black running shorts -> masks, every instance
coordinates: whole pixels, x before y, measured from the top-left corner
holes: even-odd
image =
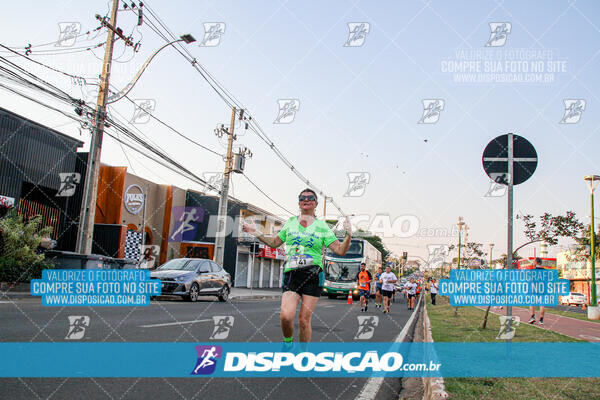
[[[282,288],[283,292],[290,291],[295,292],[301,296],[304,295],[319,297],[321,293],[322,287],[319,286],[319,277],[320,267],[316,266],[317,267],[289,271],[284,273]]]
[[[387,290],[383,290],[383,288],[381,292],[384,297],[392,298],[393,292],[394,291]]]

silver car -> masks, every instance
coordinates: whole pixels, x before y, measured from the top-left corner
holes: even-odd
[[[211,260],[205,259],[185,258],[171,259],[151,273],[151,278],[156,278],[162,280],[162,295],[169,295],[182,296],[186,301],[196,302],[199,296],[217,296],[219,301],[223,302],[227,301],[231,290],[231,276],[220,266]]]

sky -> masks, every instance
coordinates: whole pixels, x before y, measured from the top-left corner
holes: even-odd
[[[185,48],[244,106],[293,166],[338,204],[345,214],[354,214],[361,227],[383,235],[386,246],[395,253],[428,259],[428,245],[457,244],[457,217],[462,216],[469,227],[468,240],[494,246],[494,258],[506,251],[507,199],[502,190],[494,190],[482,167],[482,151],[491,139],[510,132],[523,136],[535,146],[539,161],[533,177],[515,188],[515,214],[563,213],[572,209],[584,222],[589,222],[589,192],[582,177],[600,172],[598,157],[600,121],[597,72],[600,68],[600,5],[595,1],[335,1],[329,2],[155,1],[145,2],[174,34],[192,33],[198,41]],[[33,44],[30,58],[95,83],[101,70],[104,47],[85,52],[85,47],[106,41],[106,31],[79,36],[71,46],[54,46],[60,35],[60,23],[78,23],[82,33],[99,26],[94,14],[107,15],[111,2],[99,1],[30,2],[5,3],[0,31],[1,43],[23,53],[26,45]],[[181,55],[168,47],[156,56],[130,93],[131,99],[152,100],[154,115],[205,146],[223,154],[225,145],[213,133],[219,123],[229,124],[231,110]],[[298,210],[296,194],[305,186],[256,135],[238,126],[238,145],[248,147],[254,155],[246,161],[246,175],[279,204],[294,213]],[[117,41],[110,84],[119,90],[130,82],[147,58],[165,42],[145,24],[137,27],[137,16],[130,11],[120,11],[116,24],[142,44],[136,53]],[[187,142],[154,121],[130,125],[199,176],[224,170],[222,158]],[[201,187],[105,137],[101,160],[107,164],[128,166],[130,172],[154,181],[200,191]],[[73,121],[0,88],[0,106],[84,141],[87,149],[90,133]],[[94,102],[94,85],[77,86],[65,76],[16,56],[8,58],[79,98]],[[239,175],[233,175],[233,196],[285,217],[289,216]],[[110,115],[131,122],[135,107],[125,99],[110,105]],[[290,123],[275,123],[282,100],[293,100],[298,107]],[[225,28],[219,38],[201,46],[206,24]],[[522,222],[515,220],[515,247],[525,242]],[[583,111],[565,118],[565,109],[578,99]],[[426,115],[423,108],[435,102],[443,108],[437,113]],[[348,183],[358,175],[367,183],[363,190]],[[39,98],[72,114],[72,110],[43,95]],[[365,36],[351,38],[350,29],[361,25]],[[327,215],[332,218],[340,213],[327,203]],[[520,255],[534,255],[532,246]],[[0,56],[13,56],[2,49]],[[320,197],[319,215],[324,204]]]

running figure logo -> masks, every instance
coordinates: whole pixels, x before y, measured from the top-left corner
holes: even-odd
[[[272,123],[277,124],[288,124],[294,121],[296,113],[299,110],[300,102],[298,99],[278,99],[278,105],[279,109],[277,119]]]
[[[490,29],[490,35],[489,39],[485,45],[485,47],[500,47],[505,45],[508,35],[511,31],[512,27],[511,23],[505,22],[493,22],[489,23]]]
[[[360,197],[364,195],[367,185],[370,181],[370,173],[366,172],[347,172],[348,180],[349,180],[348,187],[343,197]]]
[[[559,123],[562,124],[574,124],[578,123],[584,110],[586,106],[586,101],[583,99],[564,99],[563,102],[564,102],[565,110],[563,117]]]
[[[55,197],[71,197],[75,193],[77,185],[80,183],[81,175],[78,173],[73,173],[67,172],[69,173],[59,173],[60,180],[61,184],[59,189]]]
[[[59,37],[56,43],[55,42],[55,47],[70,47],[74,45],[77,37],[81,31],[81,24],[78,22],[64,22],[59,24]]]
[[[203,209],[200,207],[173,207],[173,212],[175,223],[173,232],[169,239],[172,242],[180,242],[186,240],[193,240],[199,224],[203,219]]]
[[[374,333],[375,329],[378,325],[379,320],[377,316],[357,316],[359,325],[357,333],[354,338],[355,339],[362,340],[371,339]]]
[[[490,184],[488,190],[484,196],[485,197],[501,197],[505,195],[507,191],[508,185],[510,179],[510,175],[507,173],[490,173],[491,177]]]
[[[444,108],[446,102],[442,99],[422,99],[423,107],[423,113],[421,118],[418,122],[418,124],[434,124],[438,122],[441,112]]]
[[[144,124],[149,122],[151,113],[155,110],[156,106],[156,101],[153,99],[135,99],[134,102],[134,113],[130,122],[134,124]]]
[[[214,340],[221,340],[226,339],[229,335],[230,330],[233,326],[235,320],[233,316],[212,316],[215,325],[212,333],[209,339]]]
[[[221,37],[225,32],[226,24],[222,22],[208,22],[203,24],[205,32],[204,37],[199,46],[202,47],[217,47],[220,43]]]
[[[370,31],[370,24],[366,22],[348,22],[349,35],[347,40],[344,45],[344,47],[360,47],[364,44],[367,35]]]
[[[222,354],[222,350],[221,346],[205,346],[196,346],[197,357],[198,356],[195,368],[191,373],[191,375],[207,375],[211,374],[215,371],[217,363],[217,359],[221,358]]]
[[[498,340],[508,340],[512,339],[515,335],[516,331],[516,327],[520,325],[520,317],[516,316],[510,316],[512,317],[504,316],[499,316],[500,322],[500,330],[498,336],[495,338]]]
[[[78,340],[83,338],[85,333],[85,329],[90,326],[89,325],[90,320],[89,316],[68,316],[69,322],[69,329],[67,335],[64,339],[73,340]]]
[[[214,190],[210,188],[215,188],[219,190],[221,190],[222,185],[223,183],[223,179],[224,177],[222,172],[207,172],[203,173],[203,179],[206,181],[207,185],[207,190]]]
[[[446,259],[449,254],[449,245],[443,244],[433,244],[431,245],[427,245],[429,254],[427,264],[430,269],[434,269],[442,267]]]

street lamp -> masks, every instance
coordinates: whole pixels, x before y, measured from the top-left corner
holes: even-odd
[[[458,257],[457,268],[460,269],[461,255],[461,233],[462,229],[465,225],[465,223],[462,216],[459,216],[457,224],[458,230],[459,230],[458,235]]]
[[[597,185],[597,182],[600,182],[600,175],[586,175],[584,178],[590,191],[591,197],[591,213],[590,236],[590,246],[591,268],[591,278],[592,282],[591,286],[590,305],[588,312],[588,317],[595,316],[594,320],[600,318],[600,313],[597,306],[596,289],[595,259],[595,244],[594,221],[594,191]]]
[[[493,259],[492,255],[493,251],[494,243],[489,243],[490,250],[490,254],[489,269],[493,268],[492,267],[492,259]]]
[[[185,34],[180,36],[180,39],[175,40],[165,44],[155,51],[146,61],[130,83],[126,86],[118,93],[114,94],[108,98],[107,103],[113,103],[119,100],[128,94],[137,82],[149,64],[158,53],[165,48],[179,42],[183,42],[189,44],[194,42],[197,40],[190,34]]]

